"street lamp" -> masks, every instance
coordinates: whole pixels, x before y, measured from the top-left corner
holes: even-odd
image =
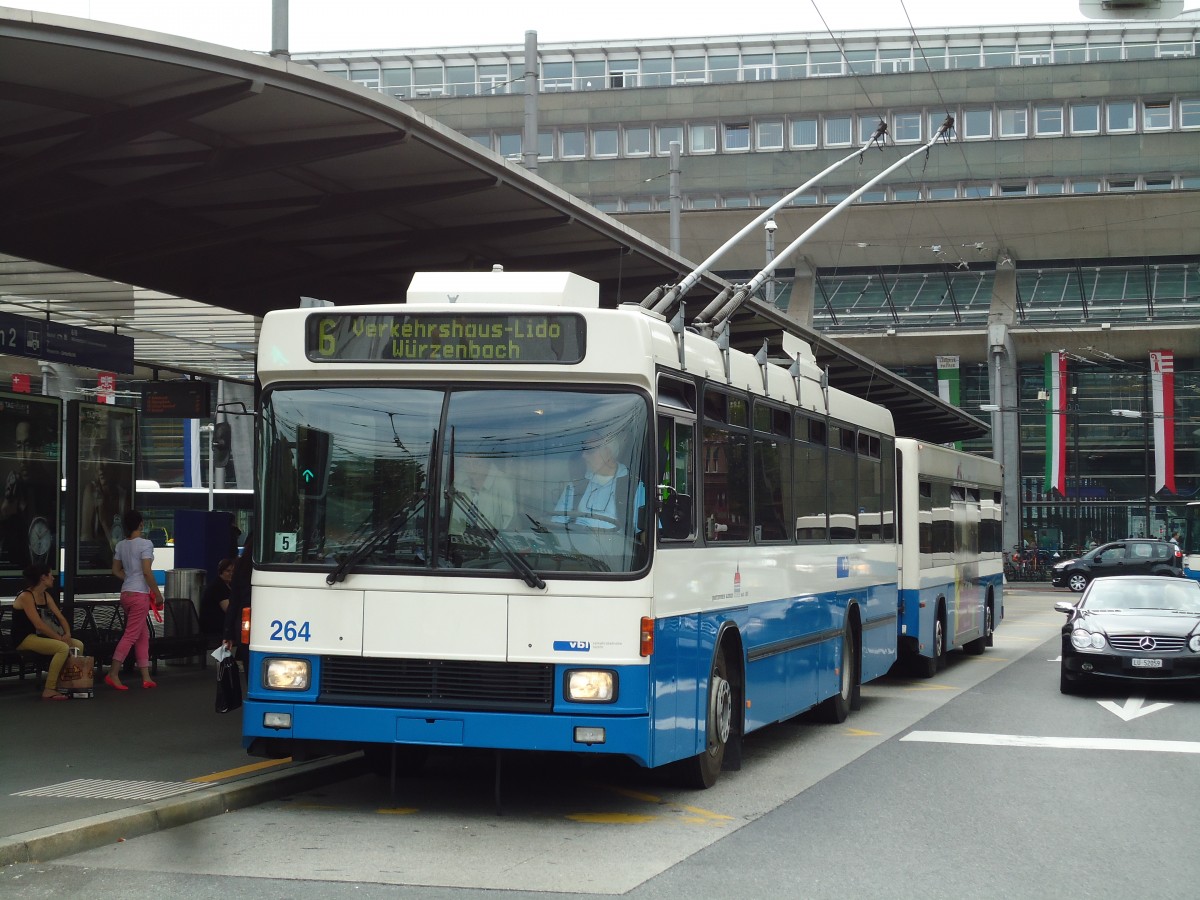
[[[765,239],[765,262],[768,267],[775,258],[775,233],[778,227],[775,220],[772,216],[764,223]],[[765,285],[765,300],[768,305],[774,305],[775,299],[775,290],[774,273],[772,272]]]

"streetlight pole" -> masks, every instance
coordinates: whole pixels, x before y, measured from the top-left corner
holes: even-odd
[[[681,152],[681,141],[671,141],[669,145],[670,153],[669,184],[669,231],[671,252],[677,256],[681,254],[681,209],[682,205],[680,183],[681,168],[680,164]]]
[[[765,239],[765,262],[768,267],[775,258],[775,233],[778,226],[773,216],[764,223]],[[765,284],[765,300],[768,305],[774,306],[775,300],[775,284],[773,271]]]
[[[208,435],[209,450],[208,457],[208,486],[209,490],[208,505],[208,509],[210,512],[214,510],[214,491],[215,469],[213,450],[215,425],[210,423],[200,426],[200,432]]]

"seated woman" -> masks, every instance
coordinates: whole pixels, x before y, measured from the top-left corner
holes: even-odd
[[[54,580],[49,566],[35,563],[24,570],[27,587],[16,596],[14,603],[12,634],[13,644],[18,651],[32,652],[52,657],[42,699],[60,701],[70,698],[57,690],[58,677],[72,647],[83,650],[83,642],[70,637],[70,627],[49,592]],[[43,617],[46,612],[57,622],[62,634]]]

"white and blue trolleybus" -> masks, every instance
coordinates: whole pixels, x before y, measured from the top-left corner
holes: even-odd
[[[994,460],[944,447],[902,438],[897,440],[900,604],[899,644],[902,657],[907,657],[923,676],[930,677],[945,664],[947,651],[958,648],[970,654],[982,653],[991,643],[995,624],[1003,615],[1002,466]]]
[[[992,622],[965,567],[913,591],[922,614],[901,617],[896,504],[896,437],[888,410],[827,386],[806,344],[788,369],[727,348],[634,304],[602,310],[597,285],[569,273],[418,273],[403,304],[275,310],[264,318],[257,361],[261,392],[253,603],[243,634],[250,647],[243,741],[253,755],[302,758],[358,747],[382,770],[414,763],[428,746],[618,754],[702,788],[739,762],[744,734],[805,712],[839,723],[858,702],[860,685],[884,675],[897,659],[901,633],[933,641],[924,608],[943,598],[942,647],[986,638]],[[963,505],[997,488],[937,471],[933,496],[949,506],[928,508],[934,531],[950,522],[966,548],[979,529]],[[923,523],[926,509],[916,488],[901,494]],[[998,575],[985,595],[999,609]]]
[[[1200,501],[1189,501],[1186,506],[1183,542],[1183,573],[1185,577],[1200,580]]]

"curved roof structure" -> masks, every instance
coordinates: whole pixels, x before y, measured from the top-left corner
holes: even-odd
[[[299,64],[171,36],[0,7],[0,254],[0,277],[33,260],[55,278],[72,271],[138,288],[96,290],[91,307],[88,293],[38,291],[34,277],[17,290],[0,280],[0,294],[19,295],[19,309],[134,335],[138,361],[182,368],[181,350],[148,351],[155,340],[177,340],[190,323],[204,318],[199,303],[252,318],[310,297],[341,303],[387,302],[402,298],[413,271],[467,269],[568,270],[600,283],[603,304],[638,301],[656,285],[675,282],[692,267],[685,259],[397,100]],[[895,378],[893,399],[916,398],[923,412],[904,433],[943,441],[982,434],[984,424]],[[245,328],[224,318],[197,341],[210,362],[226,351],[221,330]],[[726,283],[706,275],[695,293],[715,295]],[[232,350],[243,366],[254,348]]]

